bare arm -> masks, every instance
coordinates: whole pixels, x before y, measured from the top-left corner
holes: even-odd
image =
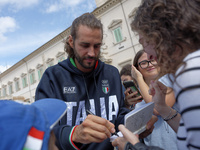
[[[168,87],[166,97],[165,95],[165,99],[167,106],[168,106],[172,107],[175,103],[175,96],[172,88]]]
[[[152,101],[152,97],[149,93],[149,91],[148,93],[149,87],[144,80],[144,79],[141,73],[133,66],[132,67],[132,76],[136,79],[142,95],[144,99],[145,102],[148,103]],[[167,106],[168,106],[172,107],[175,103],[175,98],[173,90],[170,88],[169,87],[167,91],[166,94],[167,92],[165,99]]]
[[[179,113],[176,115],[177,111],[168,106],[167,105],[165,101],[165,94],[167,90],[166,86],[161,83],[162,82],[157,81],[153,82],[153,80],[150,85],[150,93],[153,97],[152,98],[155,103],[155,107],[154,107],[158,112],[161,116],[162,118],[170,119],[167,121],[167,122],[175,132],[177,132],[179,125],[180,119],[181,117]],[[171,119],[168,118],[173,118]],[[174,116],[176,117],[173,117]]]

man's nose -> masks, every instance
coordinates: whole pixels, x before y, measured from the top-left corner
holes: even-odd
[[[91,46],[90,48],[89,46],[88,54],[90,57],[94,57],[95,55],[95,50],[93,46]]]

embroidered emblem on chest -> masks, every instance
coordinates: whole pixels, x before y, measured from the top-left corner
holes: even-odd
[[[102,90],[106,95],[108,93],[110,88],[109,89],[109,85],[108,80],[102,80]]]

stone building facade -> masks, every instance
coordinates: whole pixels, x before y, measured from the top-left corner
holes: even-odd
[[[101,60],[118,68],[119,70],[125,65],[132,62],[136,52],[142,48],[138,41],[138,37],[135,33],[131,31],[130,24],[133,19],[134,13],[141,1],[142,0],[95,0],[97,7],[92,13],[102,22],[104,31],[103,40],[103,44],[101,48]],[[46,43],[30,54],[24,58],[7,70],[0,74],[0,99],[9,99],[15,96],[23,96],[27,102],[34,102],[36,88],[46,68],[50,66],[54,65],[63,60],[67,58],[67,54],[64,51],[64,42],[66,38],[70,32],[70,27],[65,30]]]

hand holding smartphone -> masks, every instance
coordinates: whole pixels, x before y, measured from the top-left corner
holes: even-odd
[[[142,96],[134,81],[132,80],[128,80],[130,81],[123,81],[123,84],[126,89],[129,88],[131,89],[131,93],[135,92],[136,90],[137,92],[136,96],[139,97],[137,96]],[[143,97],[142,97],[138,100],[143,100]]]

